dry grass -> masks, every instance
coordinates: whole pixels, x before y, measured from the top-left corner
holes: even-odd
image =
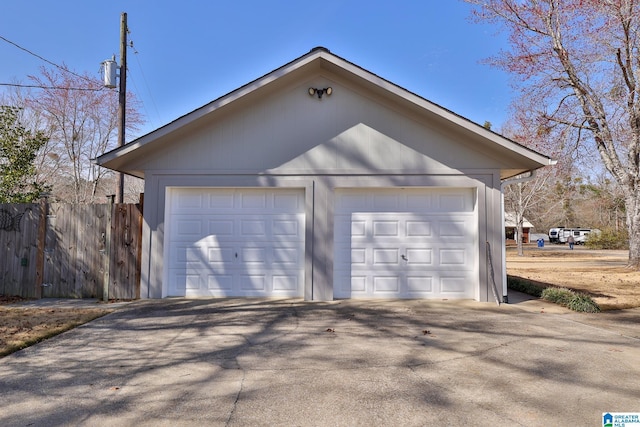
[[[113,310],[106,308],[43,308],[7,306],[6,304],[17,300],[9,298],[0,298],[0,357],[29,346],[102,316]]]
[[[526,246],[523,257],[518,256],[515,248],[507,248],[507,273],[511,276],[515,276],[556,286],[564,287],[589,294],[603,310],[619,309],[640,307],[640,271],[627,269],[628,251],[608,250],[591,250],[581,247],[577,247],[572,251],[562,245],[552,245],[544,248],[538,248],[534,246]]]

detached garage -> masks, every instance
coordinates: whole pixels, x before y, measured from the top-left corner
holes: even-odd
[[[319,47],[307,54],[169,124],[99,158],[99,165],[145,179],[145,194],[141,294],[145,299],[173,296],[200,297],[302,297],[308,300],[331,300],[335,298],[459,298],[492,301],[494,290],[506,297],[506,285],[503,279],[501,185],[508,179],[552,163],[550,159],[486,129],[385,80]]]

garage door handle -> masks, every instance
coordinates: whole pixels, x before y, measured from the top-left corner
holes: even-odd
[[[401,257],[404,261],[408,261],[408,257],[407,259],[406,255],[402,254],[404,255],[401,255]]]

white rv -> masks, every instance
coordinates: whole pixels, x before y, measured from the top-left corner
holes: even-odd
[[[549,232],[549,242],[552,243],[559,243],[560,233],[561,235],[562,230],[564,230],[564,227],[558,227],[556,228],[551,228]]]
[[[569,236],[573,236],[575,244],[584,244],[587,240],[589,235],[593,232],[598,232],[600,231],[595,229],[581,228],[569,228],[560,227],[556,228],[552,228],[549,232],[550,242],[563,244],[566,243]]]

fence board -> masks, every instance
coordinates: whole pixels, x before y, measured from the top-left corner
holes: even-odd
[[[39,205],[37,235],[36,261],[34,291],[35,298],[42,298],[42,287],[44,278],[45,258],[46,228],[48,209],[47,199],[42,199]]]
[[[23,294],[27,297],[35,297],[35,269],[37,257],[37,233],[39,209],[37,204],[0,204],[0,246],[1,250],[0,257],[0,294],[11,295],[19,295]]]
[[[141,205],[125,204],[115,204],[111,224],[111,243],[109,298],[120,299],[132,299],[139,298],[140,260],[140,252],[142,221]]]
[[[44,231],[44,242],[39,242],[40,204],[0,204],[0,294],[38,298],[38,285],[42,284],[41,297],[102,298],[108,292],[109,298],[130,299],[139,298],[140,263],[142,222],[141,206],[132,204],[112,205],[76,205],[55,203],[47,206],[46,227]],[[18,231],[14,229],[16,215],[21,215]],[[38,256],[43,257],[42,265],[38,266]],[[42,277],[37,275],[40,266]],[[110,234],[111,242],[105,240]],[[106,228],[111,224],[108,234]],[[107,249],[112,247],[111,254]]]

